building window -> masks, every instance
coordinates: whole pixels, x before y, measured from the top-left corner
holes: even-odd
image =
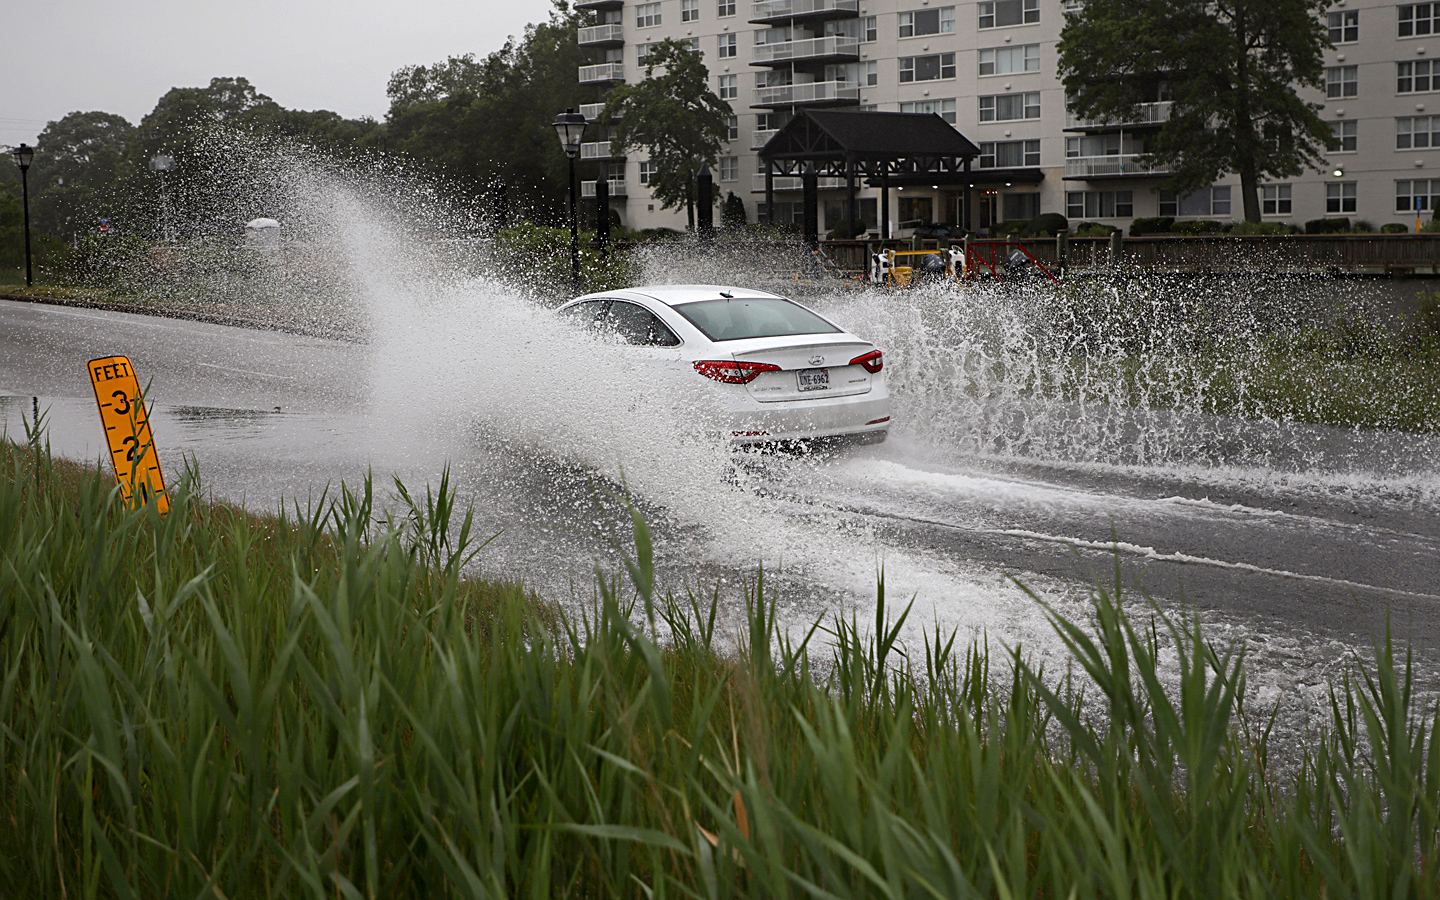
[[[1334,135],[1339,145],[1336,152],[1351,153],[1356,152],[1358,145],[1358,123],[1354,120],[1344,120],[1331,123]]]
[[[736,4],[735,0],[717,0],[717,17],[733,17],[736,13]]]
[[[1129,190],[1121,191],[1071,191],[1066,194],[1067,217],[1073,219],[1124,218],[1133,216],[1133,193]]]
[[[738,157],[732,156],[720,157],[718,161],[719,175],[719,180],[723,182],[729,182],[738,181],[739,177],[739,162]]]
[[[1327,67],[1325,71],[1326,81],[1326,98],[1335,98],[1352,97],[1358,95],[1358,66],[1347,66]]]
[[[1345,213],[1352,213],[1356,211],[1357,205],[1356,182],[1341,182],[1326,184],[1326,214]]]
[[[956,101],[951,99],[901,102],[900,111],[906,113],[937,114],[948,123],[952,125],[956,124]]]
[[[904,83],[945,79],[953,79],[956,74],[954,52],[929,56],[903,57],[899,59],[899,82]]]
[[[738,54],[737,35],[732,33],[719,35],[717,41],[717,56],[722,59],[729,58],[735,58]]]
[[[980,49],[979,54],[979,76],[1001,75],[1028,72],[1038,72],[1040,68],[1039,57],[1039,44],[1029,44],[1011,47]]]
[[[689,22],[698,21],[699,17],[699,0],[681,0],[681,22]]]
[[[1395,212],[1409,212],[1432,211],[1440,207],[1440,179],[1396,180],[1396,195]],[[1354,207],[1354,183],[1349,184],[1352,211]],[[1329,188],[1338,185],[1327,185],[1327,208],[1328,204]]]
[[[1358,41],[1358,11],[1352,10],[1331,12],[1327,16],[1328,36],[1333,44],[1353,43]]]
[[[1290,215],[1292,211],[1292,186],[1288,184],[1261,185],[1261,197],[1262,215]]]
[[[1231,212],[1231,188],[1227,186],[1216,186],[1207,190],[1203,189],[1186,195],[1177,195],[1172,192],[1161,190],[1159,196],[1159,215],[1174,217],[1191,216],[1229,216]]]
[[[905,38],[939,34],[953,34],[955,29],[955,8],[951,6],[934,9],[899,12],[899,38]]]
[[[1008,221],[1026,221],[1036,218],[1040,213],[1040,195],[1036,193],[1007,193],[1002,196],[1003,220]]]
[[[645,42],[637,45],[636,49],[637,53],[637,63],[643,66],[655,46],[655,42]]]
[[[871,43],[877,41],[878,37],[877,16],[868,16],[859,19],[859,40],[864,43]]]
[[[981,151],[978,162],[979,168],[1005,168],[1032,167],[1040,165],[1040,140],[992,142],[982,142],[979,146]]]
[[[1434,60],[1418,60],[1397,63],[1397,93],[1429,92],[1440,88],[1440,67]]]
[[[1040,92],[1027,92],[1022,93],[983,96],[979,97],[979,121],[984,122],[1007,121],[1025,119],[1040,119]]]
[[[1440,116],[1419,116],[1417,117],[1400,117],[1396,119],[1396,149],[1417,149],[1440,148]]]
[[[982,29],[1034,23],[1039,23],[1039,0],[983,0],[977,4],[979,17],[978,27]]]
[[[1144,139],[1129,133],[1111,133],[1094,135],[1066,137],[1066,159],[1114,156],[1138,156],[1144,153]]]
[[[732,74],[719,76],[718,81],[718,95],[721,100],[732,100],[738,98],[738,75]]]
[[[1440,32],[1440,3],[1403,4],[1398,7],[1398,37],[1424,36]]]
[[[727,141],[733,141],[738,140],[739,134],[738,116],[732,115],[727,118]]]
[[[701,53],[700,44],[700,39],[696,37],[681,39],[681,42],[690,50],[697,53]]]
[[[636,6],[636,21],[637,27],[650,27],[662,24],[661,15],[661,5],[658,1],[649,3],[643,3]]]

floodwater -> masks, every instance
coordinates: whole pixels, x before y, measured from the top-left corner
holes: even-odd
[[[1188,351],[1219,335],[1257,335],[1333,310],[1405,310],[1411,284],[1353,281],[1163,283],[1084,299],[1047,288],[898,295],[836,291],[806,300],[884,349],[895,424],[887,444],[807,455],[733,453],[707,435],[703,395],[688,396],[606,344],[576,338],[522,290],[416,252],[392,213],[372,210],[352,186],[325,191],[302,178],[305,209],[325,208],[348,223],[330,232],[333,280],[325,309],[344,306],[349,340],[0,300],[0,422],[13,439],[38,401],[55,452],[93,462],[104,454],[84,362],[125,353],[151,388],[153,433],[170,480],[193,464],[213,494],[261,510],[308,505],[371,472],[384,494],[395,477],[413,490],[436,482],[447,465],[482,534],[496,536],[475,565],[484,573],[518,578],[559,601],[587,600],[596,568],[615,573],[628,536],[615,497],[627,493],[651,522],[662,589],[718,591],[729,615],[762,565],[789,627],[838,611],[869,617],[881,572],[890,606],[913,602],[908,638],[914,647],[935,626],[1047,658],[1061,649],[1034,593],[1060,612],[1084,616],[1087,588],[1097,582],[1147,590],[1163,609],[1197,611],[1213,638],[1245,644],[1257,697],[1318,705],[1328,680],[1388,627],[1413,648],[1428,684],[1440,681],[1440,436],[1300,425],[1257,413],[1240,419],[1204,413],[1212,386],[1184,363]],[[1164,399],[1132,396],[1110,369],[1073,366],[1077,352],[1089,360],[1141,356],[1170,387]],[[744,280],[744,274],[655,264],[645,275],[655,281]]]

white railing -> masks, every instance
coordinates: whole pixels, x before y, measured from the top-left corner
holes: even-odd
[[[1082,119],[1067,110],[1065,128],[1117,128],[1132,126],[1159,124],[1169,121],[1171,115],[1172,101],[1160,101],[1141,105],[1136,116],[1118,122],[1102,119]]]
[[[798,176],[775,176],[774,181],[774,191],[803,191],[803,179]],[[825,190],[844,189],[847,181],[841,177],[819,177],[817,181],[817,190]],[[752,177],[753,191],[761,193],[765,192],[766,178],[765,174],[759,174]],[[863,188],[863,183],[857,179],[857,188]]]
[[[758,64],[773,62],[844,56],[859,56],[859,42],[857,38],[842,36],[829,36],[814,38],[755,45],[753,63]]]
[[[622,63],[604,63],[596,65],[584,66],[579,68],[579,83],[593,83],[615,81],[623,81],[624,68]]]
[[[752,19],[764,19],[799,16],[810,14],[833,12],[849,12],[858,15],[859,8],[858,0],[757,0],[752,7]]]
[[[624,157],[624,153],[612,153],[611,144],[609,140],[602,141],[581,143],[580,156],[582,160],[618,159]]]
[[[751,150],[757,150],[762,149],[765,145],[778,131],[778,129],[767,129],[765,130],[757,130],[752,133]]]
[[[626,197],[626,183],[624,179],[613,179],[607,179],[610,197]],[[589,180],[580,182],[582,198],[594,198],[596,194],[596,180]]]
[[[1090,178],[1095,177],[1139,175],[1161,175],[1168,174],[1168,169],[1162,166],[1142,161],[1143,157],[1132,155],[1115,155],[1109,156],[1067,158],[1065,178]]]
[[[624,30],[622,24],[604,24],[595,26],[583,27],[578,30],[578,44],[582,46],[607,43],[624,42]]]
[[[860,87],[852,82],[836,81],[826,81],[757,88],[757,102],[760,106],[842,101],[859,101]]]
[[[584,116],[587,120],[593,122],[599,118],[604,108],[605,103],[596,103],[592,104],[583,104],[578,107],[580,114]],[[619,118],[618,113],[616,118]]]

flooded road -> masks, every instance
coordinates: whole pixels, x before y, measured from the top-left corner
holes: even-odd
[[[1288,425],[1283,436],[1245,435],[1247,423],[1216,419],[1181,429],[1194,442],[1225,433],[1251,449],[1226,462],[1205,454],[1153,453],[1149,461],[1098,452],[1089,459],[985,445],[953,427],[936,431],[942,399],[905,388],[923,361],[903,344],[886,356],[900,424],[887,444],[812,456],[697,453],[682,445],[639,448],[635,433],[608,446],[593,425],[545,444],[565,423],[510,427],[526,409],[537,419],[574,417],[560,401],[575,389],[514,380],[517,376],[446,378],[442,369],[464,353],[423,328],[408,339],[393,322],[382,339],[359,343],[150,317],[0,301],[0,421],[14,440],[37,397],[55,452],[94,463],[104,452],[83,364],[94,357],[129,354],[155,403],[151,423],[171,481],[192,462],[213,494],[260,511],[309,502],[372,471],[382,489],[396,476],[412,487],[436,480],[447,463],[476,514],[478,532],[499,534],[477,564],[486,573],[519,577],[550,596],[589,595],[592,571],[619,565],[607,538],[619,522],[606,493],[628,484],[656,530],[658,570],[667,587],[735,595],[761,564],[781,588],[780,610],[793,625],[839,608],[865,615],[882,568],[890,601],[915,599],[914,634],[934,624],[1047,654],[1057,647],[1040,606],[1010,579],[1021,581],[1063,611],[1081,610],[1087,584],[1142,585],[1167,608],[1182,603],[1204,615],[1215,637],[1246,642],[1266,694],[1319,691],[1325,676],[1389,627],[1417,651],[1423,671],[1440,672],[1440,439]],[[1119,440],[1107,430],[1092,441]]]

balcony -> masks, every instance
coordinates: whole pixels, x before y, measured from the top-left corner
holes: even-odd
[[[577,0],[573,5],[576,10],[606,10],[623,8],[624,0]]]
[[[785,191],[803,191],[803,179],[798,176],[775,176],[774,181],[774,190],[778,192]],[[846,185],[846,179],[839,177],[818,177],[817,182],[817,190],[826,190],[843,189]],[[766,175],[762,174],[754,175],[752,181],[753,186],[752,191],[756,193],[761,193],[765,192]],[[864,188],[863,182],[857,179],[857,189]]]
[[[751,150],[761,150],[765,145],[778,131],[778,129],[756,130],[752,133]]]
[[[582,143],[580,150],[580,160],[596,160],[625,159],[624,153],[612,153],[610,140]]]
[[[756,45],[751,64],[763,66],[775,66],[798,62],[839,62],[859,60],[859,40],[841,35]]]
[[[1112,155],[1106,156],[1067,158],[1064,179],[1090,179],[1169,175],[1169,170],[1162,166],[1140,161],[1144,158],[1136,155]]]
[[[579,83],[584,84],[591,84],[615,82],[623,82],[624,68],[622,63],[615,62],[579,67]]]
[[[583,27],[578,30],[578,44],[585,47],[596,46],[618,46],[624,44],[624,30],[621,24],[603,24],[594,26]]]
[[[578,108],[581,115],[591,122],[598,120],[604,108],[605,103],[596,103],[592,104],[581,104]],[[616,114],[616,118],[621,117]]]
[[[614,198],[627,197],[625,179],[612,179],[608,179],[609,197]],[[596,194],[596,180],[589,180],[580,182],[582,198],[594,198]]]
[[[1137,117],[1123,122],[1113,122],[1101,119],[1083,119],[1076,116],[1067,109],[1064,130],[1071,131],[1102,131],[1126,128],[1136,128],[1159,125],[1169,121],[1171,115],[1172,101],[1162,101],[1140,105]]]
[[[858,17],[859,11],[858,0],[758,0],[753,5],[749,22],[755,24],[767,24],[789,20],[808,19],[818,20],[850,18]]]
[[[762,108],[781,108],[796,105],[836,105],[859,104],[860,87],[855,83],[842,81],[827,81],[763,87],[757,89],[756,106]]]

